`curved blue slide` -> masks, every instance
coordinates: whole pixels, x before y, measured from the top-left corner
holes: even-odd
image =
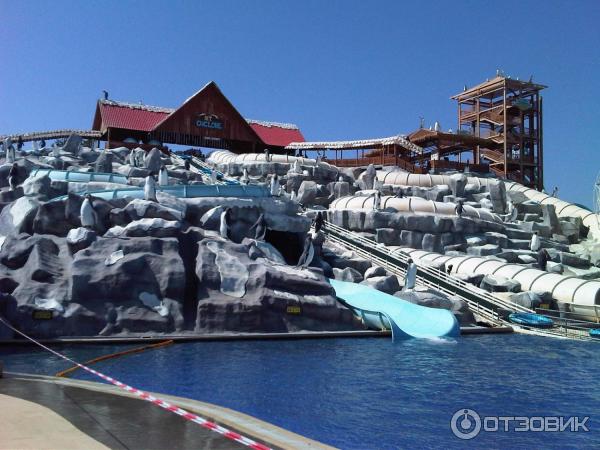
[[[393,340],[411,337],[422,338],[455,337],[460,336],[460,327],[453,313],[449,310],[420,306],[382,292],[365,285],[329,279],[331,284],[335,290],[338,298],[364,320],[367,326],[382,329],[392,329]]]
[[[260,185],[248,185],[233,184],[229,185],[179,185],[157,186],[157,192],[164,192],[180,198],[215,197],[234,197],[255,198],[270,197],[270,192],[267,187]],[[93,196],[108,200],[118,198],[144,198],[144,188],[136,187],[97,191],[86,191]],[[60,201],[65,199],[69,196],[64,195],[52,199],[52,201]]]
[[[38,176],[48,176],[53,181],[62,181],[84,183],[95,181],[98,182],[107,182],[126,185],[128,184],[128,180],[126,176],[119,174],[110,173],[90,172],[69,171],[44,168],[34,168],[29,176],[32,178]]]

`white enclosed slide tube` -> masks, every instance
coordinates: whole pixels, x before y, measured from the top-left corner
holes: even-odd
[[[450,215],[455,216],[455,203],[438,202],[417,197],[408,197],[400,198],[392,196],[382,196],[380,210],[392,209],[398,212],[404,212],[430,214]],[[350,196],[342,197],[333,201],[330,205],[330,210],[373,210],[373,205],[375,200],[374,195]],[[463,205],[464,210],[462,215],[466,217],[476,218],[487,221],[501,223],[502,221],[499,216],[486,209],[480,208],[475,208],[468,205]]]
[[[301,166],[319,166],[333,170],[336,170],[336,167],[323,161],[318,162],[314,159],[277,154],[269,154],[269,161],[264,153],[250,153],[238,154],[225,150],[216,150],[209,155],[207,162],[214,164],[225,164],[232,163],[236,164],[245,163],[266,163],[270,162],[277,163],[292,164],[297,160]]]
[[[507,191],[516,192],[520,192],[530,200],[536,201],[542,204],[549,204],[554,205],[556,213],[558,217],[580,217],[584,225],[588,227],[590,236],[600,241],[600,219],[599,215],[579,206],[572,204],[525,186],[519,183],[501,180],[495,178],[467,177],[467,183],[475,185],[479,187],[486,187],[495,183],[504,182]],[[412,174],[407,172],[393,171],[385,171],[381,170],[376,173],[378,178],[383,184],[409,186],[428,187],[433,187],[439,185],[451,185],[451,175]]]
[[[452,177],[460,174],[446,175],[415,174],[399,171],[391,171],[377,170],[377,177],[383,184],[407,186],[428,187],[432,187],[440,185],[451,185]],[[467,177],[467,184],[473,184],[479,187],[486,186],[493,184],[497,184],[501,181],[496,178]]]
[[[571,203],[559,199],[533,189],[514,182],[505,182],[507,191],[520,192],[529,199],[537,202],[541,204],[549,204],[554,206],[558,217],[580,217],[584,225],[589,228],[589,235],[600,241],[600,215],[592,212],[586,209]]]
[[[541,291],[550,292],[553,298],[560,302],[576,305],[589,306],[600,305],[600,280],[589,280],[552,273],[521,265],[508,263],[490,258],[471,256],[448,256],[411,248],[390,246],[391,251],[407,254],[418,264],[443,264],[446,268],[451,264],[453,273],[493,275],[515,280],[519,282],[523,291]],[[572,311],[588,316],[582,311]]]

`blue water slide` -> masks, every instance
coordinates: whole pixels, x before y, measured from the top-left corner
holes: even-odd
[[[210,167],[199,159],[195,157],[192,157],[190,163],[195,167],[202,172],[207,176],[211,177],[213,170],[217,175],[217,179],[228,185],[236,185],[241,184],[237,180],[226,177],[225,174],[219,171],[215,168]]]
[[[261,198],[270,196],[270,192],[267,187],[259,185],[174,185],[157,187],[157,192],[164,192],[179,198],[218,197]],[[97,191],[88,191],[92,196],[108,200],[118,198],[144,198],[144,192],[143,188],[130,187],[132,188],[127,188]],[[68,196],[61,196],[53,199],[53,201],[57,201],[64,200]],[[82,191],[81,195],[86,193]]]
[[[128,184],[128,180],[126,176],[119,174],[110,173],[88,172],[69,171],[44,168],[36,168],[30,173],[30,177],[43,176],[47,176],[54,181],[62,181],[83,183],[92,182],[108,182],[118,184]]]
[[[354,311],[369,327],[383,329],[391,329],[394,340],[410,337],[422,338],[455,337],[460,336],[460,327],[453,313],[449,310],[420,306],[382,292],[365,285],[329,279],[331,284],[335,290],[337,296],[343,303]]]

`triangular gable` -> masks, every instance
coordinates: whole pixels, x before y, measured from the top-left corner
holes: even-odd
[[[100,103],[98,100],[95,112],[93,121],[92,130],[97,130],[101,131],[102,120],[101,116],[100,107]]]
[[[199,135],[230,140],[247,141],[261,143],[261,139],[237,110],[223,94],[214,81],[211,81],[186,101],[156,126],[152,131],[156,133],[168,132],[189,135]]]

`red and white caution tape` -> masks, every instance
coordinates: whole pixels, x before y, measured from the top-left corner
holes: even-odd
[[[195,414],[178,407],[166,401],[156,397],[148,393],[132,387],[79,363],[60,353],[55,351],[39,342],[13,327],[0,316],[0,322],[19,334],[42,348],[63,359],[70,362],[86,371],[95,375],[116,386],[164,409],[180,416],[205,428],[220,434],[229,439],[235,441],[253,449],[260,450],[271,450],[270,448],[251,439],[241,435]]]

